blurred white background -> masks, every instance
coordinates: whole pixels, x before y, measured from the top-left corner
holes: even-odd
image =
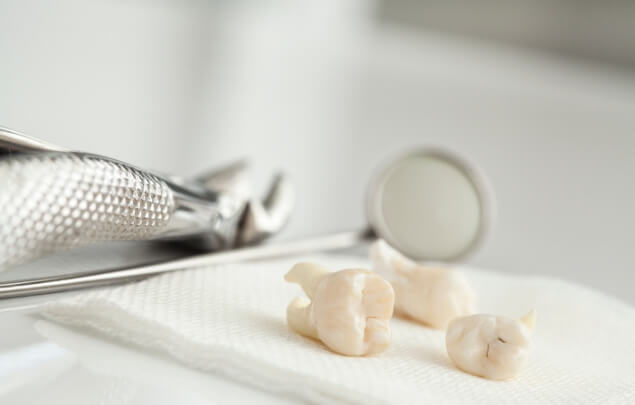
[[[161,171],[189,174],[245,156],[253,159],[255,177],[262,188],[277,168],[291,173],[298,189],[298,208],[284,238],[358,227],[364,223],[362,196],[370,173],[378,163],[411,146],[426,144],[445,145],[469,157],[487,172],[496,191],[499,209],[497,226],[483,249],[470,262],[505,272],[554,275],[592,286],[635,304],[635,182],[635,75],[627,48],[609,38],[599,42],[600,52],[581,53],[598,59],[575,58],[539,45],[550,41],[537,26],[540,41],[509,41],[488,40],[457,30],[429,29],[425,19],[410,21],[388,18],[400,13],[380,2],[360,0],[206,2],[202,1],[38,0],[0,0],[0,124],[70,148],[100,153]],[[571,34],[575,52],[584,41]]]

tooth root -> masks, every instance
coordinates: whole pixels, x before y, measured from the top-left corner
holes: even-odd
[[[520,322],[524,324],[530,331],[533,331],[535,327],[536,317],[536,310],[532,310],[520,318]]]
[[[411,274],[413,269],[418,265],[414,262],[389,245],[388,243],[381,239],[379,239],[371,246],[370,253],[371,258],[377,271],[387,276],[394,276],[396,273],[407,276]]]
[[[285,280],[289,282],[299,284],[302,288],[309,298],[313,298],[318,285],[330,272],[328,269],[316,264],[310,263],[298,263],[284,276]]]
[[[311,320],[311,301],[302,297],[297,297],[291,302],[287,308],[287,323],[291,329],[300,334],[310,338],[319,339],[316,326]]]

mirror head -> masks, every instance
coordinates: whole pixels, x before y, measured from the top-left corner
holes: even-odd
[[[478,247],[491,227],[494,210],[494,198],[485,178],[481,172],[463,158],[444,150],[428,148],[422,148],[392,161],[377,172],[370,184],[367,196],[367,216],[375,234],[406,255],[416,260],[431,261],[454,261],[464,258]]]

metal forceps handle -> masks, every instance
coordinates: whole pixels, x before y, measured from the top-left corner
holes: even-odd
[[[147,239],[165,230],[175,210],[175,201],[172,191],[162,179],[122,163],[97,156],[65,152],[46,152],[12,156],[0,161],[0,269],[52,252],[98,241]]]

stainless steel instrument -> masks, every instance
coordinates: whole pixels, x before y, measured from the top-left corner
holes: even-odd
[[[180,240],[203,247],[208,250],[222,250],[257,242],[282,228],[291,211],[294,197],[292,187],[284,176],[276,177],[264,202],[248,199],[233,189],[244,173],[245,165],[239,163],[188,181],[157,175],[107,157],[63,150],[9,130],[0,129],[0,146],[5,152],[5,157],[0,159],[0,270],[52,252],[100,241],[121,240]]]
[[[492,225],[495,209],[493,193],[481,171],[461,157],[447,151],[433,148],[420,148],[393,160],[376,172],[368,187],[366,206],[369,228],[360,231],[346,232],[293,242],[241,248],[226,251],[201,254],[179,259],[130,267],[102,270],[95,272],[22,280],[0,284],[0,298],[38,294],[138,280],[153,275],[200,266],[268,258],[303,253],[350,247],[377,237],[383,238],[396,248],[418,260],[441,261],[458,261],[473,253],[484,239]],[[117,170],[124,170],[137,181],[149,186],[126,188],[132,192],[150,189],[156,213],[158,207],[162,215],[156,218],[154,227],[143,232],[150,232],[154,239],[183,235],[180,230],[199,226],[194,234],[213,245],[234,240],[253,242],[278,229],[288,215],[291,192],[286,182],[279,179],[265,203],[245,210],[240,221],[234,222],[238,211],[231,203],[225,215],[219,207],[224,207],[219,195],[214,194],[206,200],[199,192],[182,192],[183,185],[149,174],[147,178],[135,169],[122,166]],[[179,210],[189,219],[188,225],[182,228],[171,224]],[[225,236],[233,234],[223,229],[219,224],[226,224],[237,233],[237,238]],[[147,226],[143,221],[140,229],[137,224],[125,232],[139,232]],[[73,155],[73,159],[91,159],[91,155]],[[32,143],[22,141],[24,150],[32,147]],[[167,197],[154,202],[156,196],[163,195],[163,189]],[[165,206],[169,214],[167,219],[163,216]],[[202,208],[211,202],[212,209]],[[119,236],[127,233],[114,232]],[[240,245],[229,243],[228,247]],[[114,165],[122,163],[108,162]]]

